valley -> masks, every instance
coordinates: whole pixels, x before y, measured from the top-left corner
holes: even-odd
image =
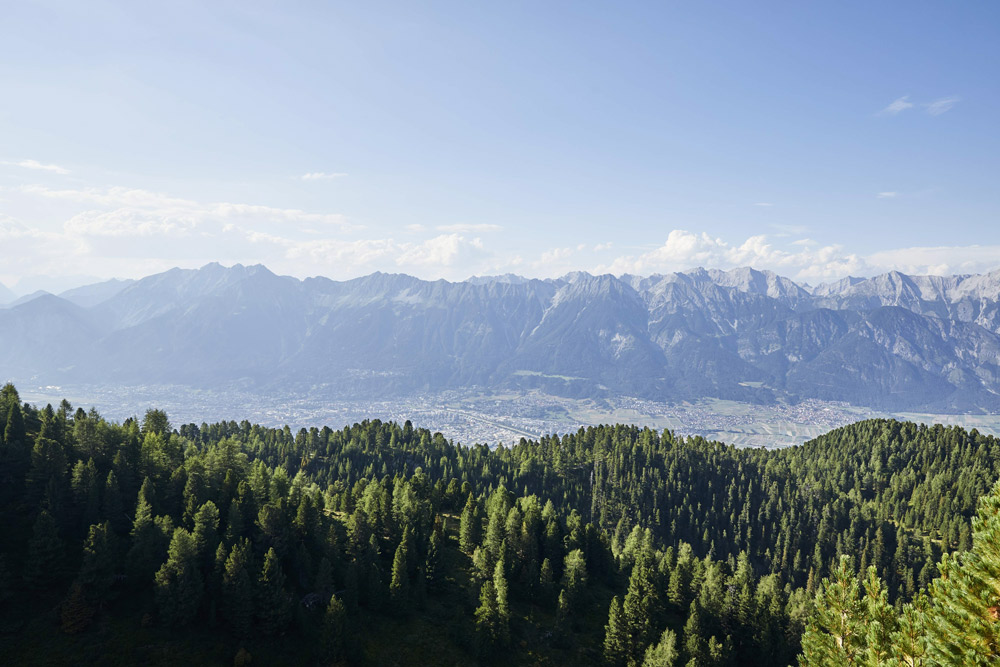
[[[411,420],[456,442],[512,445],[523,437],[533,439],[550,433],[568,433],[599,424],[624,423],[661,430],[669,429],[682,436],[697,435],[742,447],[779,448],[802,443],[832,429],[868,418],[891,417],[921,423],[954,425],[992,435],[1000,435],[1000,416],[881,412],[837,402],[809,399],[796,404],[761,405],[721,399],[704,399],[674,403],[624,396],[599,399],[559,397],[538,391],[489,393],[456,390],[375,400],[356,400],[318,395],[286,394],[263,395],[251,392],[198,390],[178,385],[82,385],[35,387],[21,382],[26,400],[42,405],[68,398],[75,405],[93,407],[106,418],[120,420],[138,416],[151,407],[163,407],[180,423],[247,419],[271,427],[317,423],[341,425],[369,420],[400,421]]]

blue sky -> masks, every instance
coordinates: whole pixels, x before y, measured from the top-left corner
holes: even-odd
[[[574,270],[649,273],[703,266],[723,268],[748,264],[812,282],[897,269],[913,272],[980,272],[1000,267],[1000,134],[999,5],[990,2],[688,3],[505,2],[501,3],[36,3],[8,4],[0,32],[0,281],[21,291],[218,261],[266,264],[280,273],[346,278],[379,270],[458,280],[473,274],[512,272],[546,277]]]

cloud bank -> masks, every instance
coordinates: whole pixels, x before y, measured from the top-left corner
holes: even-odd
[[[0,281],[8,285],[27,276],[69,276],[138,277],[177,266],[196,267],[211,261],[265,264],[276,272],[300,276],[321,275],[344,280],[376,271],[404,272],[428,279],[462,280],[472,275],[519,272],[531,277],[556,277],[571,271],[646,275],[701,267],[726,269],[743,266],[772,270],[797,280],[814,283],[850,276],[868,276],[891,270],[936,274],[988,272],[1000,267],[1000,245],[903,247],[862,254],[840,244],[821,244],[809,238],[806,226],[770,224],[773,234],[757,234],[734,240],[681,229],[669,231],[661,245],[632,249],[618,243],[574,243],[526,250],[507,241],[500,225],[480,223],[410,224],[398,228],[399,236],[376,234],[339,214],[234,202],[205,202],[137,188],[56,188],[34,184],[9,188],[4,192],[28,201],[33,210],[50,211],[51,223],[31,222],[0,213]],[[896,192],[877,192],[879,198],[892,200]]]
[[[683,230],[672,230],[663,245],[641,254],[620,256],[610,263],[597,267],[599,272],[640,274],[663,273],[698,267],[727,269],[744,266],[771,270],[799,281],[818,282],[838,279],[847,276],[869,276],[894,270],[912,274],[928,274],[943,275],[986,272],[1000,268],[1000,245],[966,246],[910,247],[886,250],[864,255],[850,252],[840,245],[821,246],[807,239],[802,239],[792,243],[792,250],[774,245],[766,235],[751,236],[741,243],[732,244],[704,233],[699,234]]]

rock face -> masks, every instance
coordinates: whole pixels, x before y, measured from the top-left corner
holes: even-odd
[[[895,272],[867,279],[851,278],[810,288],[767,271],[742,268],[726,272],[702,269],[650,277],[573,274],[554,280],[531,280],[509,275],[453,283],[378,273],[345,282],[276,276],[264,267],[209,265],[197,270],[175,269],[136,281],[100,283],[56,296],[45,294],[0,310],[0,366],[7,377],[45,382],[183,384],[196,387],[304,391],[360,397],[454,388],[540,389],[567,396],[627,395],[670,400],[718,397],[760,402],[820,398],[891,410],[1000,411],[1000,272],[968,276],[910,276]]]

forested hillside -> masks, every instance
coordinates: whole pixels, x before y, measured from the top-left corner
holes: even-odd
[[[455,444],[410,424],[367,422],[344,428],[270,429],[243,422],[173,426],[160,410],[118,425],[64,402],[59,407],[23,405],[13,385],[0,390],[0,522],[0,652],[9,663],[218,664],[418,664],[785,665],[799,659],[804,631],[809,652],[835,634],[822,622],[837,581],[865,571],[884,602],[886,635],[902,626],[888,622],[892,604],[925,599],[919,594],[940,572],[967,562],[944,554],[970,548],[977,501],[1000,477],[1000,440],[961,430],[876,419],[836,430],[805,445],[777,451],[751,450],[629,426],[601,426],[499,449]]]

